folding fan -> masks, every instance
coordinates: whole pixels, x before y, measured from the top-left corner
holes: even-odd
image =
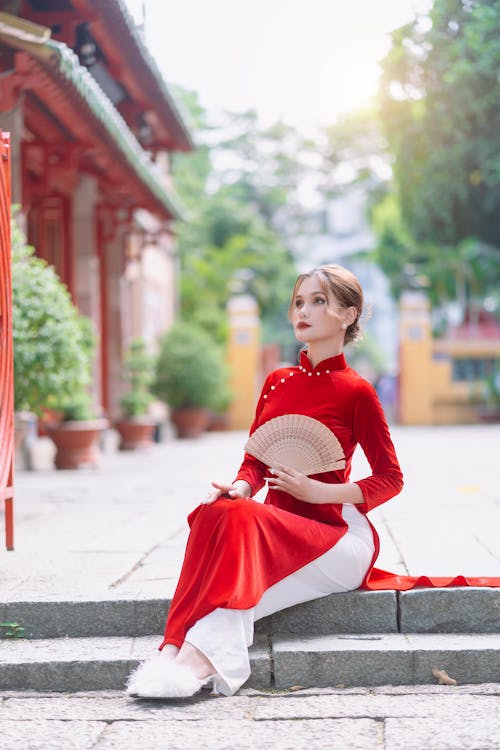
[[[289,466],[307,475],[337,470],[345,467],[345,458],[341,444],[333,432],[318,420],[299,414],[287,414],[267,421],[252,434],[245,445],[245,451],[271,467],[278,464]]]

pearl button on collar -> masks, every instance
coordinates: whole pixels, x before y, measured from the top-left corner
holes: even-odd
[[[294,376],[297,372],[305,374],[310,378],[314,373],[318,376],[325,374],[329,375],[332,371],[330,369],[324,370],[320,370],[315,373],[313,371],[309,371],[304,367],[299,365],[296,371],[292,370],[288,372],[288,377],[290,378]],[[282,377],[275,385],[271,385],[268,393],[263,395],[263,399],[267,399],[271,392],[276,390],[280,384],[284,384],[286,382],[286,378]]]

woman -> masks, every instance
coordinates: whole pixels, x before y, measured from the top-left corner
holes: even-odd
[[[366,518],[366,512],[401,492],[402,476],[382,409],[373,387],[345,364],[343,345],[359,338],[364,294],[354,274],[339,266],[327,265],[300,275],[294,287],[289,315],[298,341],[308,346],[301,354],[300,366],[277,369],[266,378],[250,433],[272,418],[291,413],[309,416],[325,424],[340,441],[345,458],[345,468],[309,477],[286,465],[268,467],[247,453],[233,483],[213,482],[213,490],[188,518],[191,530],[180,578],[170,609],[160,653],[140,666],[129,678],[128,693],[136,697],[167,698],[193,695],[207,683],[225,695],[233,695],[250,676],[248,646],[252,643],[255,620],[292,605],[330,594],[356,589],[367,579],[378,552],[377,534]],[[373,470],[370,476],[355,482],[349,482],[351,458],[359,442]],[[264,505],[251,499],[267,480],[269,489]]]

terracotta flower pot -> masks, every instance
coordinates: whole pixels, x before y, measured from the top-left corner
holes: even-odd
[[[114,425],[120,436],[119,450],[143,450],[153,446],[153,435],[156,424],[153,420],[147,417],[135,417],[121,420]]]
[[[77,469],[85,465],[96,466],[99,460],[99,451],[97,445],[97,440],[101,432],[110,425],[107,419],[96,419],[94,420],[70,421],[47,425],[47,433],[56,446],[55,465],[57,469]]]
[[[229,415],[226,413],[221,413],[211,412],[208,428],[209,431],[227,431],[229,428]]]
[[[178,438],[196,438],[201,436],[207,429],[210,419],[210,413],[208,409],[198,408],[188,408],[176,409],[172,411],[171,418],[176,428]]]

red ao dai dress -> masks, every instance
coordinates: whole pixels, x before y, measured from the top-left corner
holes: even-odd
[[[162,647],[169,642],[180,647],[185,639],[201,650],[217,669],[216,688],[228,696],[237,691],[249,676],[248,646],[252,644],[254,620],[289,606],[333,593],[361,588],[405,589],[417,585],[467,585],[463,578],[431,580],[397,576],[373,568],[379,549],[378,535],[365,514],[399,493],[403,485],[403,479],[385,417],[374,388],[346,364],[343,354],[325,360],[313,367],[306,353],[302,352],[299,366],[278,369],[266,377],[250,433],[270,419],[289,413],[298,413],[317,419],[331,429],[341,443],[345,457],[345,468],[311,477],[323,482],[344,484],[350,481],[351,461],[357,443],[361,446],[371,467],[372,475],[356,481],[363,495],[363,504],[315,504],[301,501],[279,490],[269,489],[263,504],[251,499],[232,500],[224,496],[211,504],[200,504],[188,517],[190,532],[180,577],[170,608]],[[248,482],[254,495],[262,488],[269,467],[246,453],[236,478]],[[475,579],[471,585],[496,585]]]

